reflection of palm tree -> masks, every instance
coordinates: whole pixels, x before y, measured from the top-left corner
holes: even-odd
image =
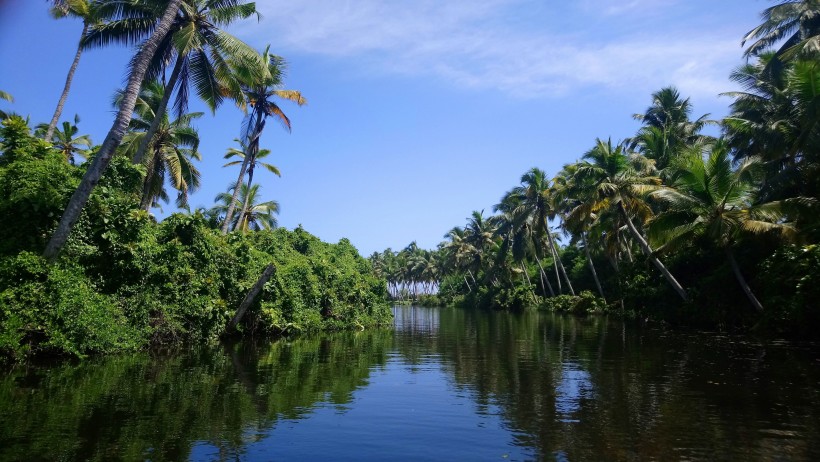
[[[705,236],[724,250],[736,278],[748,299],[759,312],[764,308],[755,296],[742,274],[733,252],[732,247],[742,232],[763,233],[772,231],[793,232],[793,228],[781,222],[784,216],[779,202],[754,205],[756,188],[752,181],[752,174],[760,165],[757,159],[747,159],[734,172],[729,154],[730,150],[725,142],[719,141],[712,148],[708,159],[704,160],[699,150],[691,153],[681,165],[674,184],[671,188],[664,188],[651,193],[656,197],[665,201],[670,208],[653,220],[650,228],[652,237],[665,244],[658,251],[681,246],[700,236]]]
[[[58,130],[52,133],[52,137],[47,140],[52,143],[53,147],[63,154],[67,162],[75,165],[75,154],[85,159],[87,151],[91,148],[92,144],[89,135],[76,136],[79,130],[77,126],[80,120],[78,115],[75,115],[74,124],[64,120],[62,130]],[[40,124],[37,128],[37,133],[47,133],[49,126],[45,124]]]
[[[275,215],[279,214],[279,204],[275,201],[270,201],[258,203],[259,198],[258,195],[260,185],[255,185],[250,188],[246,184],[242,184],[238,198],[244,212],[235,217],[232,224],[233,229],[240,230],[244,233],[249,230],[272,229],[277,226],[277,221]],[[226,212],[233,198],[232,194],[223,192],[217,195],[215,200],[222,203],[213,208],[220,214]]]

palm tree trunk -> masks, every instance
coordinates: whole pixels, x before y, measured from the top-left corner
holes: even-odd
[[[563,295],[563,290],[562,283],[558,267],[558,261],[557,254],[554,247],[553,248],[552,240],[550,237],[549,242],[549,247],[550,253],[553,259],[553,265],[556,279],[558,288],[558,293]]]
[[[149,64],[161,42],[167,34],[180,7],[182,0],[170,0],[157,26],[151,35],[144,43],[134,59],[126,89],[124,98],[113,124],[100,149],[89,166],[78,187],[73,194],[62,216],[59,224],[44,250],[43,257],[52,262],[56,259],[66,242],[70,233],[90,195],[110,162],[115,150],[119,145],[131,120],[136,101],[141,85]]]
[[[262,122],[262,112],[258,110],[256,125],[258,128],[253,138],[249,144],[249,148],[243,160],[240,171],[233,193],[230,205],[229,205],[221,231],[223,235],[227,234],[233,214],[235,210],[240,187],[242,184],[250,159],[250,153],[253,149],[254,143],[258,148],[258,141],[263,127]]]
[[[596,284],[597,288],[602,299],[606,302],[605,296],[594,265],[590,253],[587,239],[586,232],[581,233],[587,259]]]
[[[89,23],[86,19],[83,24],[83,28],[75,57],[69,70],[64,87],[64,88],[53,116],[46,131],[45,140],[50,143],[55,129],[60,117],[69,92],[74,75],[79,63],[82,52],[82,40],[86,35],[89,27]]]
[[[729,246],[725,246],[724,249],[733,271],[736,278],[741,287],[749,300],[759,313],[761,313],[765,310],[761,303],[752,292],[750,287],[741,273],[740,268]]]
[[[560,253],[559,255],[558,249],[553,240],[548,225],[546,228],[548,239],[555,255],[555,261],[560,269],[566,283],[570,291],[571,295],[575,296],[575,293],[567,274],[563,264],[560,258]]]
[[[176,62],[168,81],[165,87],[162,98],[149,128],[141,142],[137,151],[132,160],[134,164],[141,164],[154,136],[166,114],[168,103],[175,87],[184,61],[184,56],[180,54],[177,58]]]
[[[551,297],[555,297],[555,293],[542,265],[540,260],[536,254],[535,258],[539,267],[541,277],[542,285],[542,290],[545,281],[549,292]]]
[[[619,202],[618,207],[620,212],[625,220],[630,231],[639,244],[644,253],[663,275],[669,283],[684,301],[688,301],[688,297],[685,290],[665,266],[654,254],[651,248],[646,241],[641,235],[629,217],[622,203]]]
[[[254,168],[255,158],[255,152],[254,155],[250,161],[249,160],[249,165],[247,170],[248,180],[248,189],[250,192],[253,179]],[[241,213],[244,218],[249,213],[250,201],[246,200],[243,204]],[[258,152],[258,142],[256,145]]]
[[[466,277],[466,276],[467,275],[463,276],[464,281],[467,286],[468,290],[468,293],[471,293],[472,289]]]
[[[145,179],[144,180],[140,208],[149,212],[154,199],[151,193],[151,184],[156,173],[157,162],[161,160],[158,158],[160,154],[155,152],[153,159],[149,163]]]

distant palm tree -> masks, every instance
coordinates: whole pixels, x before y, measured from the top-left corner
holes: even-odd
[[[277,221],[275,215],[279,214],[279,204],[275,201],[257,202],[260,185],[255,185],[249,189],[247,184],[242,184],[238,196],[244,212],[239,214],[234,218],[233,229],[241,231],[245,233],[249,230],[272,229],[277,226]],[[213,208],[220,214],[227,212],[229,205],[233,199],[233,195],[228,193],[219,193],[214,200],[221,203]]]
[[[48,139],[56,149],[62,153],[66,159],[71,165],[75,165],[75,154],[85,159],[87,151],[93,146],[89,135],[76,136],[79,130],[77,126],[80,120],[79,116],[75,115],[73,124],[67,121],[62,122],[62,129],[52,133],[52,137]],[[35,132],[37,135],[43,135],[48,132],[49,126],[45,124],[39,124]]]
[[[267,117],[274,116],[289,132],[291,128],[290,121],[274,99],[279,98],[291,101],[301,106],[308,103],[299,91],[282,89],[286,63],[282,57],[271,54],[269,45],[261,55],[261,64],[255,61],[239,60],[234,62],[234,72],[240,78],[242,91],[245,103],[252,108],[243,121],[243,127],[241,137],[243,143],[247,146],[246,155],[241,166],[234,190],[234,198],[228,208],[225,221],[222,228],[222,233],[226,234],[232,219],[237,200],[236,196],[239,192],[238,186],[244,182],[244,178],[249,162],[256,157],[262,132],[264,128]]]
[[[520,205],[531,218],[536,236],[546,236],[549,251],[552,256],[560,291],[562,289],[559,271],[571,294],[575,295],[571,282],[560,258],[560,254],[549,224],[549,220],[555,218],[558,212],[554,199],[554,191],[550,181],[545,172],[538,168],[532,168],[521,177],[521,185],[507,193],[518,197]]]
[[[646,157],[654,160],[659,171],[665,169],[683,149],[690,145],[704,141],[706,137],[702,136],[700,132],[705,125],[716,123],[707,119],[708,114],[704,115],[693,121],[690,118],[692,108],[689,98],[682,99],[677,89],[673,87],[666,87],[652,94],[652,105],[642,114],[633,114],[634,119],[641,121],[643,125],[635,137],[627,141],[630,149],[636,149]]]
[[[270,149],[264,149],[252,151],[239,139],[234,140],[240,144],[241,149],[230,148],[225,155],[225,160],[235,156],[242,160],[233,161],[226,163],[223,167],[246,164],[247,165],[248,187],[252,187],[253,183],[254,172],[257,166],[259,166],[280,177],[281,173],[277,167],[261,160],[271,154]],[[246,153],[254,155],[249,159],[247,163],[245,161]]]

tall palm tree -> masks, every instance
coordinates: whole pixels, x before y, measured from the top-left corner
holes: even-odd
[[[775,53],[777,61],[787,61],[798,57],[807,55],[816,56],[820,50],[820,0],[791,0],[782,1],[778,4],[765,9],[761,14],[762,23],[751,30],[743,38],[742,45],[753,41],[745,51],[745,57],[756,56],[780,44]]]
[[[279,204],[275,201],[258,202],[260,185],[255,185],[249,188],[246,184],[242,184],[240,190],[239,198],[243,206],[244,212],[237,215],[234,219],[234,229],[245,233],[249,230],[274,229],[277,225],[277,221],[275,215],[279,214]],[[217,195],[215,199],[219,204],[214,209],[220,214],[226,212],[233,198],[232,194],[223,192]]]
[[[599,218],[598,213],[594,212],[590,204],[594,204],[594,189],[589,182],[588,177],[585,185],[581,177],[575,175],[577,167],[576,163],[564,167],[560,173],[556,176],[555,183],[560,186],[556,188],[556,195],[564,209],[563,218],[564,228],[574,236],[580,237],[587,261],[595,283],[601,298],[606,299],[592,257],[588,236],[597,223]]]
[[[83,27],[75,56],[69,69],[64,86],[63,90],[52,118],[45,131],[44,139],[51,140],[69,93],[72,82],[82,54],[83,48],[82,40],[87,35],[89,28],[103,20],[103,10],[100,1],[90,0],[54,0],[52,3],[51,13],[56,19],[69,17],[81,19],[83,23]]]
[[[143,141],[133,158],[135,163],[141,163],[149,147],[148,142],[161,123],[172,95],[176,90],[177,98],[174,105],[178,116],[187,111],[189,86],[193,86],[196,93],[213,111],[220,105],[226,94],[235,99],[241,98],[241,92],[228,63],[232,60],[256,60],[259,56],[250,46],[221,29],[236,21],[256,14],[255,3],[246,3],[242,0],[183,0],[170,32],[160,46],[148,74],[152,78],[163,76],[167,65],[173,64],[162,101],[156,111],[156,116],[148,130],[148,135]],[[112,42],[133,43],[149,33],[151,24],[138,15],[108,22],[91,30],[85,42],[90,46],[105,45]],[[155,0],[144,1],[146,11],[157,8],[162,3]]]
[[[149,154],[143,162],[146,167],[146,176],[143,181],[143,189],[141,199],[141,208],[147,211],[160,199],[167,202],[168,196],[165,187],[166,176],[173,187],[178,191],[176,203],[180,207],[187,207],[188,195],[198,189],[200,182],[200,173],[193,163],[194,160],[201,160],[201,155],[198,150],[199,142],[199,135],[196,129],[190,125],[192,121],[201,117],[203,113],[197,112],[183,115],[170,122],[167,113],[161,116],[162,121],[149,144]],[[136,109],[137,116],[133,118],[130,125],[131,131],[123,139],[122,152],[132,158],[147,136],[149,128],[156,117],[156,110],[161,103],[165,89],[160,81],[146,82]]]
[[[250,151],[246,145],[240,139],[235,139],[239,144],[242,149],[230,148],[225,155],[225,160],[233,157],[237,157],[242,160],[231,161],[227,163],[222,167],[227,167],[237,165],[242,165],[245,161],[246,154],[253,154],[253,158],[249,159],[247,165],[248,187],[252,187],[253,183],[254,173],[257,166],[259,166],[281,178],[281,173],[277,167],[271,164],[261,161],[266,157],[272,153],[269,149],[265,149]]]
[[[757,186],[754,182],[755,172],[760,166],[759,158],[747,158],[733,171],[728,145],[723,139],[712,146],[709,156],[704,159],[699,150],[690,153],[682,164],[673,187],[659,189],[653,192],[653,196],[667,203],[669,207],[651,222],[650,235],[654,241],[662,242],[659,252],[691,243],[696,237],[705,236],[724,251],[738,282],[752,305],[759,311],[763,312],[763,307],[744,278],[732,248],[744,232],[758,234],[776,231],[785,236],[794,234],[794,227],[781,221],[784,217],[783,202],[755,203]]]
[[[112,125],[101,147],[69,201],[57,227],[42,254],[49,262],[57,258],[92,191],[98,182],[109,163],[114,152],[119,145],[131,120],[138,94],[150,62],[160,43],[166,36],[178,11],[182,0],[168,0],[167,5],[149,38],[144,42],[131,62],[129,76],[123,100]]]
[[[699,134],[703,127],[714,122],[707,119],[708,114],[703,115],[693,121],[689,119],[693,108],[688,98],[682,99],[677,89],[673,87],[666,87],[652,94],[652,103],[643,114],[633,114],[634,119],[641,121],[643,125],[635,137],[628,140],[629,147],[636,150],[649,158],[655,160],[658,170],[664,170],[677,155],[689,145],[704,141],[705,137]]]
[[[686,291],[656,255],[632,220],[633,216],[645,223],[652,215],[652,210],[643,199],[644,195],[658,189],[659,179],[641,173],[634,165],[641,159],[629,157],[622,143],[613,146],[611,140],[605,142],[598,139],[595,146],[583,156],[584,162],[578,165],[575,175],[595,190],[594,201],[589,208],[593,212],[608,208],[616,209],[626,224],[633,237],[638,243],[645,255],[662,274],[673,288],[684,301],[689,301]]]
[[[815,60],[796,60],[787,64],[780,73],[765,72],[767,64],[773,57],[769,54],[761,57],[758,62],[740,67],[732,75],[732,79],[744,86],[743,91],[726,93],[734,98],[730,114],[724,121],[724,128],[728,141],[739,157],[760,157],[766,164],[767,175],[762,186],[765,197],[769,200],[800,196],[814,197],[820,194],[820,170],[820,113],[817,109],[820,105],[820,64]]]
[[[84,135],[76,136],[79,131],[77,125],[80,120],[79,116],[75,115],[73,124],[67,121],[63,121],[62,130],[52,131],[52,137],[46,139],[52,143],[53,147],[63,154],[67,162],[74,166],[76,154],[85,159],[88,150],[93,146],[89,135]],[[49,126],[45,124],[39,124],[36,131],[39,134],[48,133]]]
[[[558,274],[560,272],[571,294],[575,295],[573,287],[561,260],[559,250],[554,239],[550,228],[549,221],[557,216],[557,209],[554,202],[552,185],[545,172],[537,168],[532,168],[521,177],[521,185],[513,189],[509,194],[518,196],[521,206],[531,217],[536,234],[540,236],[546,236],[549,250],[552,255],[560,290],[561,284]]]
[[[306,104],[306,100],[299,91],[282,89],[286,63],[282,57],[271,54],[269,45],[260,56],[262,65],[254,66],[255,62],[246,60],[235,61],[233,67],[235,74],[239,76],[245,104],[251,107],[243,122],[241,138],[247,147],[247,154],[242,163],[236,183],[237,187],[244,182],[245,174],[251,159],[256,158],[259,147],[260,139],[267,117],[275,117],[289,132],[291,128],[290,120],[278,105],[275,98],[279,98],[293,102],[300,106]],[[234,187],[234,198],[229,206],[221,233],[226,234],[232,219],[237,200],[238,188]]]

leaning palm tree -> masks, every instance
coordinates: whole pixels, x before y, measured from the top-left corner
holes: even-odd
[[[787,61],[802,56],[816,56],[820,50],[820,0],[791,0],[782,1],[778,4],[765,9],[761,14],[762,23],[747,33],[743,39],[742,44],[753,41],[745,51],[745,57],[756,56],[780,44],[775,53],[777,61]]]
[[[52,15],[56,18],[64,18],[68,17],[81,19],[83,23],[83,27],[76,53],[68,72],[63,90],[52,118],[46,128],[44,138],[50,141],[57,125],[69,93],[73,78],[79,63],[84,48],[82,41],[89,31],[89,28],[103,20],[104,14],[104,10],[101,6],[103,2],[92,0],[55,0],[51,9]]]
[[[75,115],[73,124],[65,120],[62,125],[62,130],[53,131],[51,138],[45,138],[51,142],[53,147],[63,154],[67,162],[74,166],[75,163],[75,154],[85,159],[87,151],[93,146],[89,135],[84,135],[76,136],[79,131],[77,125],[80,120],[79,116]],[[50,127],[45,124],[39,124],[36,130],[37,135],[47,134]]]
[[[615,147],[609,139],[606,143],[598,138],[595,146],[582,157],[584,161],[578,165],[575,174],[581,182],[594,189],[593,199],[588,206],[591,212],[612,208],[616,209],[626,224],[633,237],[638,243],[645,255],[662,274],[667,281],[684,301],[689,301],[686,291],[656,255],[634,223],[633,217],[645,222],[652,216],[652,210],[642,197],[659,188],[659,179],[642,173],[635,165],[639,158],[630,158],[621,142]]]
[[[111,128],[98,152],[69,201],[57,227],[42,254],[47,260],[52,261],[58,256],[92,191],[99,181],[121,141],[131,120],[138,94],[150,62],[162,41],[167,34],[179,9],[182,0],[169,0],[150,37],[142,45],[132,60],[124,97]]]
[[[263,65],[256,65],[256,61],[238,60],[233,63],[234,72],[239,77],[245,104],[251,107],[243,122],[242,134],[240,138],[247,148],[234,189],[234,198],[228,208],[222,230],[223,235],[227,233],[237,202],[236,196],[239,192],[239,187],[244,181],[245,174],[251,159],[256,158],[259,147],[260,137],[264,128],[267,117],[274,116],[289,132],[291,128],[290,121],[277,103],[275,97],[294,102],[300,106],[308,103],[299,91],[282,89],[286,63],[283,58],[270,53],[269,45],[261,55]]]
[[[753,293],[745,279],[732,249],[744,233],[758,234],[776,232],[790,238],[796,230],[788,223],[784,222],[784,202],[778,201],[761,204],[756,203],[757,184],[753,181],[761,165],[759,159],[747,158],[733,171],[728,144],[723,140],[718,140],[705,160],[699,149],[691,153],[677,166],[680,170],[674,185],[654,191],[652,195],[668,204],[669,208],[651,221],[650,232],[651,240],[663,243],[658,252],[681,247],[702,236],[706,237],[723,250],[738,282],[752,305],[759,311],[763,312],[763,306]]]
[[[240,88],[228,63],[232,60],[255,61],[259,56],[250,46],[221,29],[239,20],[256,14],[255,3],[246,3],[242,0],[184,0],[170,32],[161,45],[148,72],[149,79],[163,77],[167,66],[173,63],[165,88],[164,96],[156,111],[156,116],[148,130],[148,134],[133,157],[134,163],[141,163],[149,148],[149,143],[162,121],[172,94],[176,91],[175,108],[178,116],[187,111],[189,87],[214,111],[222,102],[226,95],[234,99],[241,98]],[[106,23],[92,29],[84,42],[89,46],[99,46],[114,42],[130,44],[148,34],[152,27],[138,15]],[[161,5],[155,0],[142,1],[147,12]]]
[[[182,115],[170,122],[167,113],[162,115],[162,121],[149,143],[149,155],[142,161],[146,168],[146,176],[143,181],[143,189],[141,199],[141,208],[147,211],[160,199],[167,202],[168,196],[165,189],[166,177],[173,188],[178,191],[176,203],[180,207],[186,207],[189,194],[197,190],[200,184],[200,173],[193,163],[194,160],[201,160],[201,155],[198,150],[199,142],[199,135],[196,129],[191,126],[192,121],[201,117],[203,113],[197,112]],[[122,146],[122,152],[129,157],[133,157],[148,135],[148,131],[156,117],[156,110],[159,106],[165,89],[160,81],[152,81],[145,84],[136,108],[136,115],[130,123],[131,132],[125,136]]]
[[[242,209],[244,212],[234,217],[233,228],[245,233],[249,230],[274,229],[277,225],[276,215],[279,213],[279,204],[275,201],[258,202],[260,185],[255,185],[249,188],[246,184],[242,184],[240,190],[239,199],[243,205]],[[221,214],[227,212],[229,206],[233,199],[234,195],[224,192],[217,195],[215,199],[219,204],[213,208],[217,213]]]
[[[556,244],[549,224],[549,220],[557,217],[557,208],[555,204],[553,195],[554,191],[544,171],[537,168],[532,168],[521,177],[521,185],[515,188],[508,193],[519,197],[520,205],[531,217],[535,233],[539,236],[547,236],[548,249],[553,258],[553,263],[558,281],[560,291],[562,287],[560,278],[558,277],[559,271],[571,294],[575,295],[571,282],[560,258],[559,248]]]
[[[242,149],[230,148],[225,155],[225,159],[236,157],[242,160],[237,160],[226,163],[223,167],[227,167],[231,166],[244,164],[246,155],[254,156],[248,160],[247,164],[248,188],[252,187],[253,183],[254,173],[257,166],[261,167],[281,178],[281,173],[277,167],[271,164],[261,161],[272,153],[269,149],[253,150],[249,150],[247,146],[238,139],[235,139],[239,144]]]

